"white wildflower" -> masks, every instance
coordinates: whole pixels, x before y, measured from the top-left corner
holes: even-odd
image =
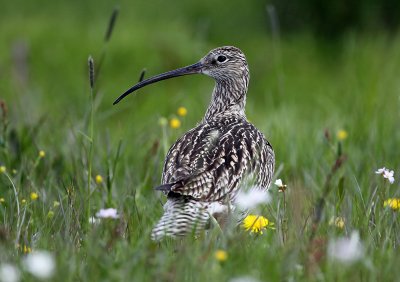
[[[331,240],[328,245],[328,256],[333,259],[345,263],[350,263],[359,260],[363,256],[364,250],[362,243],[360,239],[358,231],[352,231],[350,238],[343,237],[338,239]]]
[[[26,256],[23,262],[25,269],[29,272],[34,276],[40,279],[46,279],[50,278],[53,274],[55,270],[55,263],[54,258],[52,254],[46,251],[36,251],[31,253]]]
[[[394,172],[392,169],[391,171],[387,170],[383,173],[383,177],[387,179],[388,179],[388,181],[392,184],[393,184],[395,179],[394,178]]]
[[[277,179],[274,184],[279,187],[282,187],[283,185],[283,183],[281,179]]]
[[[111,218],[116,219],[120,217],[120,215],[118,214],[116,209],[112,208],[109,208],[105,209],[101,209],[96,213],[96,217],[101,218]]]
[[[286,190],[287,186],[286,183],[285,185],[281,179],[277,179],[274,184],[278,187],[279,191],[280,192],[284,192]]]
[[[265,204],[270,202],[271,198],[268,192],[264,190],[262,190],[258,188],[253,188],[248,191],[249,192],[239,191],[239,192],[236,198],[235,202],[239,208],[244,210],[252,208],[254,208],[260,204]]]
[[[381,168],[374,172],[377,174],[382,174],[384,178],[388,179],[388,181],[392,184],[393,184],[395,180],[394,177],[394,171],[392,170],[387,169],[384,167],[382,168]]]
[[[6,263],[0,265],[0,281],[3,282],[18,282],[20,279],[20,273],[18,269],[13,265]]]

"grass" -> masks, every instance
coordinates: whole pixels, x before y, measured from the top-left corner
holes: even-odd
[[[278,43],[258,29],[228,42],[239,46],[247,54],[252,76],[247,102],[247,116],[267,137],[274,146],[277,160],[277,178],[282,178],[288,187],[284,195],[272,188],[273,202],[263,208],[262,214],[275,223],[276,230],[266,229],[262,235],[250,234],[239,227],[223,235],[211,233],[199,239],[188,238],[156,244],[150,241],[150,231],[162,213],[163,197],[151,189],[159,184],[166,148],[201,119],[209,101],[213,83],[209,78],[192,76],[164,82],[144,89],[115,106],[110,106],[115,98],[138,80],[142,69],[146,67],[148,76],[195,62],[210,49],[222,44],[220,38],[213,33],[195,36],[197,30],[180,17],[169,23],[169,34],[159,28],[161,23],[128,18],[129,8],[122,9],[109,43],[102,42],[107,26],[107,13],[99,7],[94,18],[89,19],[72,4],[65,7],[77,12],[77,19],[69,19],[69,12],[61,13],[49,23],[46,12],[29,14],[29,6],[20,12],[29,18],[29,25],[22,23],[14,10],[0,20],[5,28],[1,36],[0,57],[3,80],[0,89],[6,107],[2,107],[0,164],[8,170],[0,175],[0,219],[0,263],[10,262],[22,268],[22,259],[28,250],[50,250],[55,256],[57,269],[54,280],[73,281],[116,281],[133,279],[137,281],[228,281],[235,277],[250,276],[263,281],[291,280],[356,281],[395,281],[400,260],[397,251],[400,240],[398,213],[383,207],[383,201],[390,197],[400,197],[398,181],[391,185],[373,171],[383,166],[395,169],[395,178],[400,171],[399,139],[400,37],[396,35],[349,34],[336,43],[321,42],[306,34],[283,37]],[[358,231],[365,249],[363,258],[353,264],[342,264],[329,259],[326,250],[330,240],[351,234],[354,229]],[[88,224],[89,219],[102,207],[115,207],[122,214],[119,220],[104,220],[95,225]],[[100,71],[96,69],[92,108],[87,62],[88,54],[93,54],[95,69],[103,53],[105,57]],[[158,125],[161,117],[182,119],[182,126],[177,129]],[[344,229],[329,224],[331,217],[345,218]],[[217,250],[226,250],[228,257],[223,263],[213,257]],[[189,113],[183,119],[176,114],[178,106],[185,106]],[[340,142],[335,135],[341,129],[348,131],[348,137]],[[35,280],[27,273],[22,271],[23,281]],[[38,193],[39,199],[31,200],[31,192]],[[45,150],[46,156],[39,157],[39,150]],[[96,181],[96,175],[102,175],[103,182]],[[317,208],[321,198],[323,209]]]

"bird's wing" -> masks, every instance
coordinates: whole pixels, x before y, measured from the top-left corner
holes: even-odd
[[[214,201],[222,199],[237,188],[244,177],[253,174],[257,185],[268,187],[272,175],[274,159],[272,148],[261,133],[252,125],[244,120],[239,119],[233,122],[228,120],[226,125],[218,122],[201,124],[187,133],[172,146],[165,161],[162,185],[157,188],[167,193],[171,192],[207,201]]]

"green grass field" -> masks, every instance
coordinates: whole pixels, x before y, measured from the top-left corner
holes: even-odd
[[[20,269],[21,281],[36,281],[35,277],[24,269],[25,256],[40,250],[49,251],[54,257],[56,266],[51,281],[246,281],[233,279],[248,277],[260,281],[398,281],[400,232],[399,211],[383,205],[388,198],[400,198],[398,175],[400,171],[400,35],[381,32],[359,34],[351,32],[332,42],[318,40],[307,33],[272,36],[258,7],[249,10],[240,6],[232,15],[242,12],[254,21],[247,23],[227,21],[218,25],[209,1],[175,9],[161,1],[143,3],[139,10],[134,4],[122,3],[111,39],[105,44],[104,37],[113,5],[93,2],[56,4],[48,1],[4,4],[0,19],[0,91],[1,107],[0,190],[0,265],[11,264]],[[151,229],[161,216],[164,197],[152,188],[160,184],[162,166],[166,151],[176,139],[200,121],[209,102],[214,82],[206,76],[189,76],[159,83],[143,89],[112,107],[112,102],[124,91],[138,81],[141,70],[147,68],[146,77],[196,62],[211,49],[223,45],[235,45],[245,52],[250,66],[251,78],[247,102],[247,116],[265,135],[272,144],[276,154],[276,176],[287,184],[286,193],[279,193],[276,186],[271,186],[272,202],[261,209],[260,214],[275,224],[275,229],[265,229],[262,234],[251,233],[240,227],[233,227],[222,234],[215,228],[199,237],[153,243],[150,239]],[[337,261],[329,255],[328,248],[337,238],[348,237],[358,231],[364,254],[354,262]],[[103,219],[97,224],[88,223],[100,208],[116,207],[121,217],[117,219]],[[94,58],[96,82],[91,96],[87,61],[90,54]],[[395,183],[391,184],[375,171],[383,166],[394,170]],[[158,121],[162,118],[180,118],[181,126],[175,129]],[[208,20],[199,21],[205,16],[195,10],[209,7]],[[187,109],[187,115],[181,118],[176,111],[181,105]],[[219,249],[226,252],[226,259],[214,256]],[[345,139],[336,135],[341,129],[349,133]],[[344,219],[344,225],[331,223],[338,217]],[[231,14],[221,11],[227,20]]]

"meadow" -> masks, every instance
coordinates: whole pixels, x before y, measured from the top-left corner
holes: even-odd
[[[121,3],[112,32],[108,33],[114,5],[107,2],[55,3],[48,1],[25,3],[21,0],[14,3],[2,3],[0,25],[0,226],[0,281],[13,281],[1,276],[5,265],[14,266],[23,282],[42,280],[27,268],[27,256],[45,250],[54,261],[54,270],[47,280],[54,281],[399,281],[397,273],[400,257],[399,203],[387,200],[399,198],[400,153],[398,147],[400,140],[400,35],[379,30],[371,32],[349,32],[332,41],[318,39],[308,32],[285,34],[269,27],[267,11],[238,6],[237,10],[209,9],[208,20],[200,21],[205,15],[195,12],[209,3],[174,8],[160,1],[141,3],[140,9],[133,4]],[[138,81],[143,68],[147,77],[196,62],[210,50],[221,45],[236,45],[247,55],[251,76],[246,111],[248,119],[259,128],[273,145],[276,156],[276,171],[274,179],[281,179],[287,186],[283,193],[275,184],[270,187],[271,202],[257,211],[275,225],[260,232],[251,232],[240,226],[233,226],[223,234],[214,228],[199,237],[151,242],[151,229],[162,214],[165,197],[152,189],[160,184],[163,161],[168,149],[176,139],[200,121],[209,103],[214,82],[206,76],[188,76],[159,83],[145,88],[112,107],[113,100]],[[252,22],[247,24],[227,20],[219,26],[217,10],[227,19],[242,12]],[[96,214],[103,208],[116,208],[119,218],[99,218]],[[394,171],[394,183],[375,172],[383,166]],[[356,252],[336,255],[331,251],[339,242]],[[88,58],[93,58],[94,70],[93,88],[90,84]],[[186,113],[177,111],[184,106]]]

